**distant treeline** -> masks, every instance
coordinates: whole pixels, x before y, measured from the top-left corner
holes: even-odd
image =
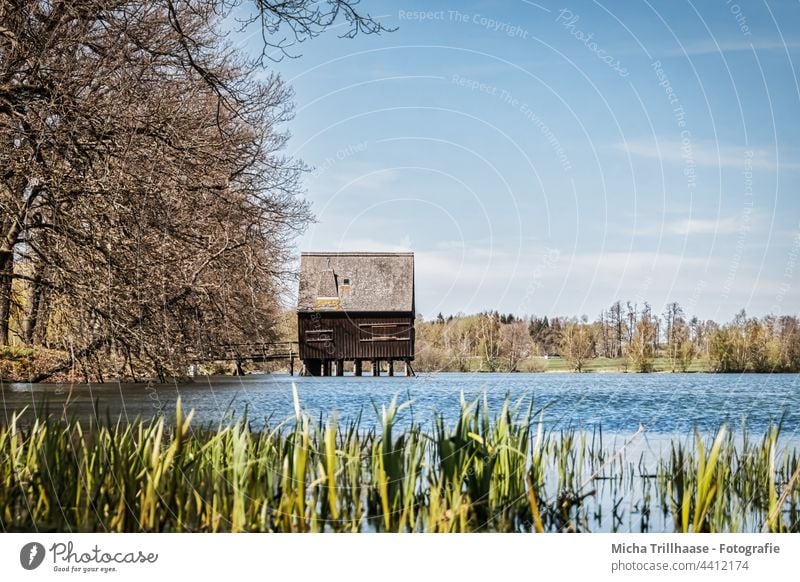
[[[565,359],[571,369],[582,372],[592,358],[616,359],[622,371],[652,372],[657,358],[669,371],[686,371],[698,359],[706,363],[710,372],[800,372],[800,319],[796,316],[780,316],[748,317],[743,309],[729,322],[723,323],[686,316],[679,303],[669,303],[662,314],[655,313],[647,302],[640,306],[633,303],[617,301],[599,314],[594,322],[585,317],[520,316],[489,311],[473,315],[438,316],[431,321],[417,321],[417,367],[424,370],[468,371],[477,368],[486,371],[540,371],[545,368],[544,357],[559,356]]]

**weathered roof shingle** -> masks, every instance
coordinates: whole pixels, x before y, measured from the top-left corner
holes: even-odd
[[[338,252],[301,252],[300,277],[298,300],[298,311],[332,310],[354,311],[389,311],[414,312],[414,253]],[[345,285],[345,279],[349,279],[349,285]]]

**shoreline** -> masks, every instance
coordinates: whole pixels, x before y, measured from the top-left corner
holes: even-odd
[[[693,370],[681,371],[659,370],[648,372],[626,371],[610,369],[592,369],[579,372],[573,370],[555,369],[538,371],[493,371],[479,370],[467,371],[445,370],[416,370],[416,376],[438,374],[461,374],[470,375],[477,374],[491,376],[511,375],[520,376],[561,375],[587,376],[598,375],[639,375],[643,376],[662,375],[673,375],[766,376],[777,375],[786,376],[800,374],[800,372],[784,371],[739,371],[721,372],[706,370]],[[289,376],[289,371],[247,372],[243,375],[225,374],[199,374],[195,376],[169,377],[162,382],[157,378],[107,378],[103,381],[88,381],[83,380],[34,382],[9,378],[0,378],[0,387],[16,385],[44,386],[53,385],[85,386],[132,385],[189,385],[208,380],[232,379],[271,376]],[[297,374],[291,377],[304,380],[318,378],[352,379],[357,377],[361,380],[373,380],[378,378],[400,380],[404,378],[415,378],[400,375],[390,376],[383,374],[379,376],[355,376],[351,373],[342,376],[332,377],[318,376],[301,376]]]

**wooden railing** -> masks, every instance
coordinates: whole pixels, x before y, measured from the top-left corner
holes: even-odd
[[[206,361],[223,360],[241,360],[264,361],[294,358],[298,356],[298,341],[279,341],[277,342],[253,343],[230,344],[210,346],[203,355],[202,359]]]
[[[294,374],[294,364],[299,354],[298,349],[299,345],[297,341],[278,341],[276,342],[245,343],[208,346],[204,352],[195,356],[195,362],[231,361],[235,362],[237,373],[243,373],[242,362],[264,362],[278,360],[288,360],[290,374]]]

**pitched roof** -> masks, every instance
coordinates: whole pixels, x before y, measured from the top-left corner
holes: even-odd
[[[391,311],[414,312],[414,253],[343,252],[307,252],[301,254],[298,311],[334,310],[351,311]]]

